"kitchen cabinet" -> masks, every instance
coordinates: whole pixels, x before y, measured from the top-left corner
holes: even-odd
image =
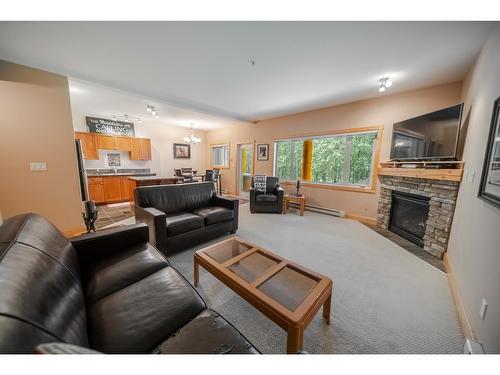
[[[81,140],[82,142],[84,158],[98,160],[99,156],[98,149],[130,152],[130,160],[151,160],[151,140],[147,138],[138,138],[123,136],[113,136],[95,133],[85,132],[75,132],[75,138]]]
[[[151,143],[150,139],[146,138],[131,138],[131,145],[130,160],[151,160]]]
[[[133,190],[136,184],[129,180],[129,176],[104,176],[102,177],[88,177],[88,183],[89,199],[93,200],[97,203],[112,203],[124,201],[133,201]]]
[[[146,138],[140,138],[140,140],[142,160],[151,160],[151,143],[150,139]]]
[[[98,133],[97,138],[98,148],[108,150],[127,151],[131,151],[133,138],[125,136],[111,136],[99,134]]]
[[[95,133],[83,132],[75,132],[75,139],[79,139],[81,142],[83,155],[85,159],[99,160],[97,141]]]
[[[103,178],[104,192],[104,198],[106,202],[116,202],[121,200],[121,176],[107,176]]]
[[[121,200],[125,201],[129,201],[133,200],[133,196],[131,194],[130,186],[130,182],[128,176],[121,176],[121,184],[120,188],[121,194]]]
[[[116,148],[116,141],[114,136],[110,136],[99,134],[98,133],[97,138],[98,149],[111,150],[115,150]]]
[[[89,200],[93,200],[97,203],[101,203],[105,202],[104,188],[103,177],[89,177],[88,180],[88,184]]]
[[[115,139],[115,148],[116,150],[125,151],[131,151],[132,144],[132,140],[133,138],[125,136],[116,136]]]

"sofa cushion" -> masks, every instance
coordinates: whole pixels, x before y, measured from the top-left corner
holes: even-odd
[[[200,216],[185,212],[180,212],[182,213],[168,214],[166,217],[166,224],[167,232],[168,236],[174,236],[204,227],[204,219]]]
[[[257,194],[255,198],[256,202],[265,203],[275,203],[279,200],[278,199],[277,195],[273,194]]]
[[[205,309],[205,304],[198,294],[182,276],[172,267],[168,266],[146,277],[139,281],[113,293],[88,306],[89,333],[91,348],[107,353],[147,353],[152,351],[160,345],[163,341]]]
[[[183,184],[175,185],[144,186],[136,188],[134,194],[136,204],[141,207],[153,207],[165,213],[173,213],[186,211],[186,201],[183,188]]]
[[[218,223],[232,220],[234,216],[234,211],[223,207],[214,206],[211,206],[199,209],[198,209],[193,212],[196,215],[201,216],[204,220],[205,225],[209,225]]]
[[[234,327],[213,310],[207,309],[199,314],[192,320],[162,343],[159,349],[159,353],[166,354],[255,354],[259,353]]]
[[[279,179],[278,177],[270,176],[266,178],[266,193],[270,193],[274,192],[279,185]]]
[[[199,183],[185,184],[183,190],[185,195],[186,205],[186,211],[193,211],[193,210],[208,206],[211,202],[211,198],[215,195],[215,185],[211,182],[203,182]]]
[[[92,263],[87,267],[86,274],[86,285],[85,285],[87,301],[94,302],[104,297],[138,281],[151,274],[169,265],[169,263],[160,252],[155,249],[147,242],[142,244],[133,246],[125,251]]]

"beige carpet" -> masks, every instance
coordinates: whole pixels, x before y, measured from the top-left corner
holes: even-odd
[[[240,211],[238,236],[257,244],[316,271],[329,276],[334,280],[331,325],[325,325],[319,312],[305,331],[304,349],[311,353],[389,353],[462,353],[464,340],[448,284],[447,275],[360,223],[352,220],[342,219],[306,211],[303,217],[291,213],[286,215],[260,214],[249,214],[249,205],[241,205]],[[255,345],[264,353],[285,353],[286,336],[284,331],[208,273],[201,269],[199,291],[209,306],[215,309],[239,329]],[[193,272],[193,252],[197,249],[192,249],[169,256],[171,263],[191,281]]]

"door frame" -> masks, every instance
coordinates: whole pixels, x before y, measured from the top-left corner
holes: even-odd
[[[240,191],[239,180],[240,166],[240,162],[239,157],[240,159],[239,147],[242,145],[247,145],[251,144],[252,146],[252,176],[255,172],[255,152],[256,142],[257,141],[253,140],[251,141],[241,142],[237,142],[236,144],[236,148],[235,152],[236,156],[235,180],[235,196],[239,197]]]

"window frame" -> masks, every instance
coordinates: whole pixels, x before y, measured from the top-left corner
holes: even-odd
[[[339,136],[357,135],[365,133],[375,133],[375,143],[372,158],[370,181],[369,185],[364,186],[352,184],[320,182],[308,181],[300,180],[302,186],[309,187],[315,187],[336,190],[352,191],[357,192],[372,193],[376,193],[376,183],[378,175],[378,166],[380,158],[380,153],[382,141],[383,126],[371,126],[367,127],[344,129],[321,133],[309,133],[289,136],[285,136],[273,139],[273,175],[277,174],[277,142],[282,141],[301,140],[319,138],[325,138]],[[284,185],[295,185],[296,180],[290,180],[286,179],[280,181]]]
[[[230,157],[231,151],[230,142],[225,142],[227,143],[211,144],[209,150],[210,156],[209,154],[211,168],[224,169],[229,169],[231,161]],[[214,161],[213,152],[214,148],[219,148],[222,147],[227,147],[227,165],[218,165],[214,163]]]

